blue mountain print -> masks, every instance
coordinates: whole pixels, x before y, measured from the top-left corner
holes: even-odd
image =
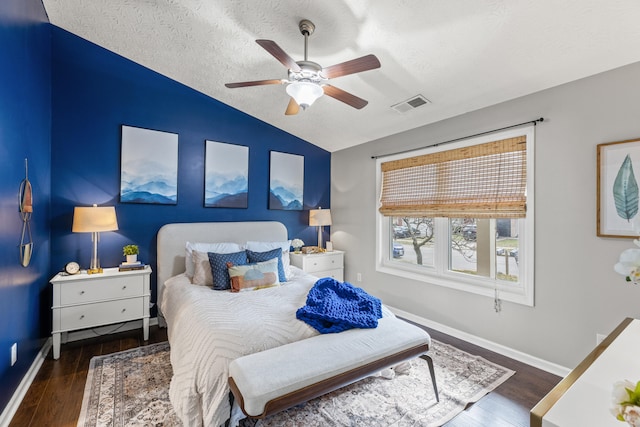
[[[219,207],[244,208],[248,208],[248,182],[246,176],[237,176],[233,177],[221,174],[210,173],[206,178],[205,189],[205,207]]]
[[[177,204],[177,191],[176,184],[169,178],[156,174],[152,176],[135,175],[123,170],[121,185],[121,202],[148,203]]]
[[[301,198],[299,198],[294,194],[292,192],[281,186],[271,189],[270,194],[270,201],[269,205],[270,209],[295,210],[302,210],[303,207]]]

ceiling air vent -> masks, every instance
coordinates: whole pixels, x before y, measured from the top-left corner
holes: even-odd
[[[400,113],[405,113],[409,111],[417,108],[431,102],[422,95],[417,95],[409,99],[399,103],[391,106],[392,109]]]

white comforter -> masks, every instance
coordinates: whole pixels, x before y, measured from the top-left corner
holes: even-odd
[[[184,274],[169,279],[165,284],[161,309],[167,321],[173,371],[170,389],[170,399],[176,412],[185,426],[220,426],[229,418],[230,412],[228,378],[228,365],[235,358],[317,335],[317,331],[305,323],[296,319],[296,310],[305,304],[307,293],[318,278],[294,268],[294,279],[279,287],[250,292],[233,293],[224,291],[214,291],[206,287],[192,285]]]

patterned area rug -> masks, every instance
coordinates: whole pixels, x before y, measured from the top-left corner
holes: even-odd
[[[293,426],[313,427],[318,426],[441,426],[461,412],[470,403],[475,402],[512,376],[515,372],[432,339],[430,354],[434,362],[440,399],[436,404],[427,363],[419,358],[413,359],[405,370],[390,373],[391,380],[381,376],[371,377],[301,405],[262,420],[242,420],[240,427]],[[167,342],[92,358],[83,400],[78,426],[88,427],[101,426],[182,426],[168,399],[168,390],[172,373],[169,356],[169,346]]]

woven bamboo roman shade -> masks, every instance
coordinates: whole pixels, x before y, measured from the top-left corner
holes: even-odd
[[[382,179],[381,203],[380,212],[386,216],[470,218],[524,218],[526,213],[526,136],[521,136],[472,146],[381,163]]]

